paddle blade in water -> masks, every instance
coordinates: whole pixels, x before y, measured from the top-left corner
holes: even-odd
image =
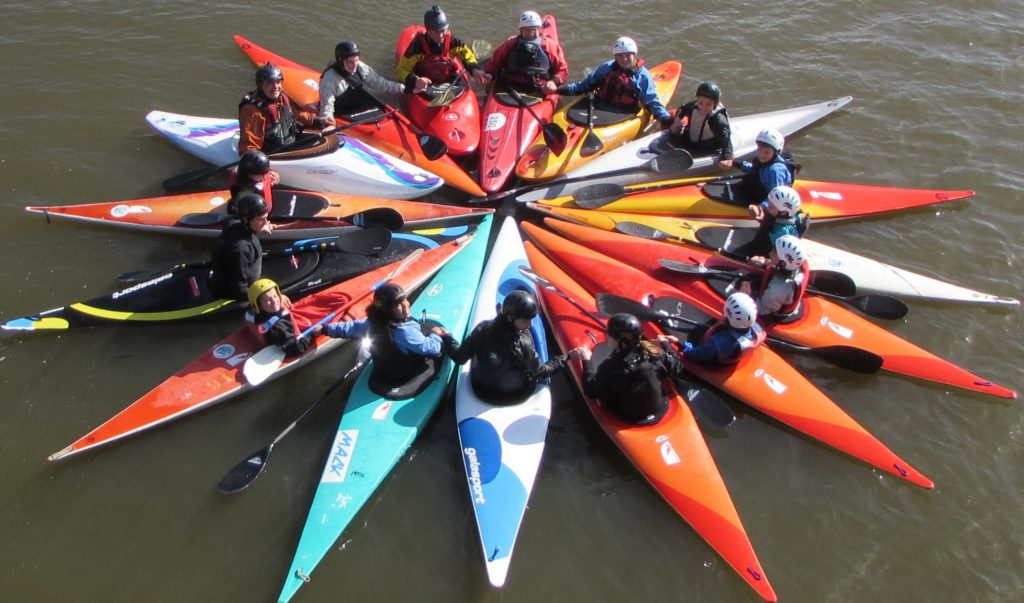
[[[222,478],[217,487],[221,493],[228,494],[239,492],[249,486],[262,472],[266,466],[266,462],[272,448],[271,444],[254,453],[235,466]]]

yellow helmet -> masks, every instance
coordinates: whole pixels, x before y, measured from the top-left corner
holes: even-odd
[[[261,295],[271,290],[276,290],[280,296],[281,292],[276,282],[271,279],[266,278],[262,278],[255,281],[248,289],[248,299],[251,307],[258,312],[259,310],[258,301]]]

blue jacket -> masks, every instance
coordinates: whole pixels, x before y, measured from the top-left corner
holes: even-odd
[[[731,364],[737,362],[744,351],[760,344],[758,340],[764,336],[764,331],[759,324],[755,323],[752,327],[743,331],[738,330],[726,325],[716,329],[712,332],[701,342],[695,346],[689,342],[685,342],[683,349],[683,355],[685,359],[706,364]]]
[[[641,103],[658,121],[667,120],[671,116],[658,97],[656,86],[649,70],[645,66],[641,66],[628,78],[638,94]],[[598,89],[616,62],[612,60],[599,65],[587,78],[564,86],[570,95],[579,95]]]
[[[435,334],[424,336],[420,324],[416,321],[411,319],[392,327],[392,334],[395,345],[402,351],[419,356],[437,357],[441,355],[443,347],[441,337]],[[325,326],[325,333],[330,337],[351,339],[366,336],[369,332],[369,320],[365,318],[355,321],[330,323]]]

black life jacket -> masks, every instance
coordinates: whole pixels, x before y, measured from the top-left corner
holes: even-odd
[[[472,361],[470,373],[474,393],[483,400],[495,403],[508,403],[523,399],[535,389],[536,382],[527,375],[525,358],[529,354],[536,354],[529,331],[519,331],[503,317],[498,316],[484,333],[480,333],[476,352]]]
[[[333,70],[341,76],[348,84],[347,90],[339,96],[335,97],[334,111],[332,115],[348,120],[354,114],[378,107],[377,103],[364,91],[365,78],[363,73],[357,68],[355,73],[349,74],[338,63],[334,63],[323,72]]]
[[[507,57],[502,77],[508,82],[516,84],[534,86],[538,83],[550,79],[551,60],[538,39],[536,43],[526,41],[522,37],[518,37],[515,45],[511,50]]]
[[[280,103],[271,103],[257,90],[253,90],[245,96],[239,104],[239,109],[248,104],[254,105],[266,116],[268,125],[265,129],[262,151],[269,154],[285,146],[293,144],[304,128],[295,117],[288,97],[282,94]]]
[[[613,352],[606,362],[614,362],[611,368],[620,374],[609,380],[612,390],[601,402],[608,406],[616,416],[626,422],[638,424],[655,422],[664,415],[668,407],[668,402],[661,380],[666,376],[661,364],[639,348],[623,353],[620,349]]]
[[[597,96],[598,99],[617,108],[635,112],[640,110],[639,92],[629,79],[645,64],[642,60],[638,60],[637,65],[631,69],[624,69],[615,62],[600,86]]]
[[[370,334],[372,342],[373,376],[376,380],[390,387],[396,387],[408,382],[431,368],[433,364],[428,362],[428,358],[417,354],[411,354],[402,350],[395,344],[392,332],[393,328],[401,323],[391,321],[381,330],[371,323]]]
[[[761,172],[773,164],[779,162],[783,163],[790,174],[790,182],[792,183],[795,179],[798,167],[794,157],[789,152],[777,152],[773,160],[767,163],[761,163],[759,159],[755,157],[751,161],[753,168],[751,172],[745,175],[742,182],[743,192],[752,203],[757,203],[766,198],[770,191],[766,190],[761,179]]]
[[[690,104],[684,105],[683,109],[689,109],[688,113],[679,117],[685,118],[686,124],[676,139],[682,142],[684,148],[688,149],[699,155],[718,153],[721,149],[717,141],[717,135],[711,126],[712,122],[727,117],[726,107],[719,105],[710,112],[700,124],[693,123],[693,114],[696,110],[696,103],[692,103],[692,108]],[[696,141],[691,140],[691,131],[695,128],[699,128],[697,134]],[[713,136],[705,138],[705,133],[710,130]]]
[[[424,58],[415,65],[414,72],[419,76],[429,78],[435,85],[447,82],[453,79],[460,69],[461,63],[456,59],[449,56],[453,36],[449,32],[445,37],[444,43],[440,47],[440,52],[435,52],[431,49],[434,45],[425,33],[418,33],[416,39],[423,50]]]

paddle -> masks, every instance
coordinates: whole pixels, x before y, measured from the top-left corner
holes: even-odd
[[[399,230],[404,224],[404,218],[396,209],[389,207],[377,207],[344,216],[314,216],[280,215],[269,214],[270,222],[312,221],[337,222],[349,222],[356,226],[366,227],[378,226],[393,230]],[[180,225],[192,227],[207,227],[224,223],[234,217],[228,214],[208,212],[185,214],[177,221]]]
[[[717,427],[726,427],[735,421],[735,415],[727,405],[717,394],[695,383],[677,376],[674,380],[681,390],[685,390],[685,397],[692,407],[710,424]],[[587,309],[548,280],[523,265],[518,268],[522,274],[537,285],[561,297],[594,320],[597,325],[604,329],[606,324],[603,319]]]
[[[556,179],[514,188],[480,198],[469,200],[474,203],[481,203],[499,200],[509,196],[517,195],[539,189],[555,186],[634,173],[641,171],[667,174],[685,171],[693,165],[693,157],[685,150],[680,149],[663,153],[637,166],[584,176]]]
[[[601,183],[582,188],[573,195],[573,201],[581,207],[592,209],[599,208],[629,195],[678,187],[688,183],[675,181],[653,184],[628,188],[622,185],[613,183]],[[707,180],[704,178],[696,178],[693,180]]]
[[[220,172],[235,167],[240,161],[236,160],[220,166],[208,167],[179,174],[163,181],[162,186],[165,191],[173,193],[183,190],[196,183],[206,179]],[[320,138],[369,122],[378,120],[387,115],[398,110],[392,108],[383,115],[375,114],[319,133]],[[298,146],[308,144],[308,141],[296,142],[281,148],[278,152],[288,151]]]
[[[408,119],[401,119],[400,122],[417,136],[417,142],[424,156],[431,161],[437,160],[444,156],[448,153],[448,147],[442,140],[432,135],[425,132]],[[388,114],[395,113],[397,109],[392,108],[368,90],[365,86],[360,86],[361,91],[384,111]]]
[[[809,347],[789,342],[770,335],[767,339],[774,344],[795,350],[814,354],[838,366],[857,372],[870,374],[879,371],[883,362],[883,357],[866,350],[850,346],[835,346]],[[642,320],[657,322],[664,324],[670,321],[680,321],[696,326],[705,326],[701,322],[687,317],[656,310],[643,304],[624,297],[606,293],[602,293],[597,296],[597,308],[604,313],[615,313],[622,312],[631,314]],[[668,298],[683,304],[687,302],[673,298]],[[683,330],[674,325],[667,324],[675,330]]]
[[[592,91],[588,96],[587,134],[581,147],[581,157],[588,157],[599,153],[604,150],[604,145],[600,138],[594,133],[593,128],[594,94]]]
[[[217,487],[220,492],[226,494],[236,493],[248,487],[265,469],[274,446],[287,436],[299,423],[309,415],[338,388],[345,383],[367,363],[364,359],[360,359],[357,363],[326,391],[323,395],[282,431],[268,444],[245,458],[234,466],[220,481]]]
[[[830,285],[836,284],[845,290],[845,282],[849,277],[841,273],[830,271],[814,271],[815,276],[821,276],[817,280],[811,279],[820,287],[808,287],[808,292],[824,297],[844,302],[856,308],[865,314],[877,318],[891,320],[903,318],[908,312],[908,306],[899,299],[889,296],[878,294],[871,294],[851,296],[831,292],[821,289],[820,284]],[[663,258],[658,261],[665,268],[675,272],[713,277],[732,278],[745,273],[738,271],[716,269],[697,264],[691,264]]]
[[[513,98],[542,126],[542,135],[545,143],[555,155],[560,155],[566,148],[568,141],[565,131],[557,124],[543,121],[540,117],[515,88],[508,83],[505,87]]]
[[[281,345],[268,345],[255,354],[246,359],[242,372],[248,383],[256,387],[275,373],[285,359],[285,352]],[[375,290],[393,278],[417,260],[425,252],[422,247],[413,252],[383,279],[377,282],[366,291],[354,297],[336,311],[331,313],[301,333],[300,338],[310,334],[316,327],[324,324],[374,293]]]

